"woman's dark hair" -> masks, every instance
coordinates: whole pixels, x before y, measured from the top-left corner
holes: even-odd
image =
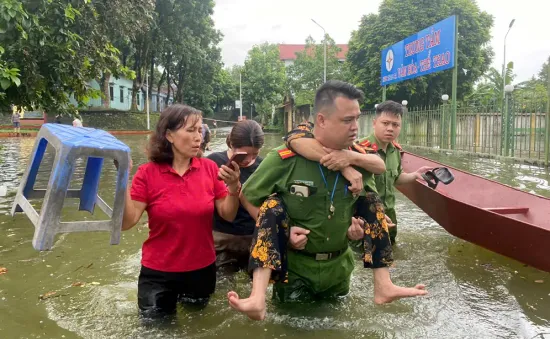
[[[259,148],[263,147],[264,141],[264,133],[260,125],[256,121],[250,120],[244,120],[237,123],[232,129],[226,140],[226,143],[229,148],[235,148],[248,147]]]
[[[155,131],[150,138],[148,148],[147,147],[149,161],[159,163],[172,163],[174,156],[171,144],[166,137],[167,131],[175,131],[186,125],[189,119],[190,119],[191,124],[195,124],[202,116],[202,112],[190,106],[178,104],[174,104],[163,110],[158,121]]]

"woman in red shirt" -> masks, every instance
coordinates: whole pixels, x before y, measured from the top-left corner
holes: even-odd
[[[131,191],[127,191],[122,229],[127,230],[136,225],[145,210],[147,211],[150,231],[148,239],[144,242],[142,250],[142,265],[138,283],[138,305],[144,315],[149,316],[168,314],[175,312],[178,301],[188,304],[205,306],[215,289],[216,278],[215,253],[212,232],[212,222],[215,209],[220,216],[230,222],[234,219],[238,209],[240,188],[239,177],[240,173],[238,165],[233,161],[234,170],[224,165],[218,171],[218,166],[211,160],[197,157],[201,143],[202,113],[194,108],[183,105],[172,105],[162,112],[154,133],[151,137],[148,149],[149,162],[139,167],[131,185]]]

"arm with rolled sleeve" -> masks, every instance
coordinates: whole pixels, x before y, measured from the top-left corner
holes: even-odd
[[[331,154],[314,138],[312,125],[300,125],[298,128],[293,130],[286,135],[284,139],[288,148],[308,159],[314,161],[319,161],[332,170],[339,170],[351,166],[357,166],[375,174],[382,174],[385,170],[385,165],[383,160],[377,155],[376,151],[374,151],[360,142],[356,142],[349,150],[334,150]],[[324,160],[327,160],[328,164],[335,163],[340,163],[334,169],[330,164],[328,167]],[[326,156],[336,158],[331,162]],[[344,162],[346,159],[346,164],[341,166]]]

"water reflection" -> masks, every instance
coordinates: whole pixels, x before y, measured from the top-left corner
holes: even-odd
[[[408,285],[421,281],[427,284],[430,295],[425,298],[404,300],[390,305],[376,306],[372,303],[372,274],[357,262],[350,295],[337,301],[295,305],[276,305],[268,301],[268,319],[262,323],[252,322],[228,308],[225,293],[233,289],[246,296],[250,290],[249,278],[243,273],[220,279],[216,292],[207,308],[195,313],[181,311],[171,323],[161,328],[143,326],[138,319],[136,297],[141,245],[149,232],[143,224],[123,234],[120,246],[109,246],[109,233],[67,234],[58,237],[53,251],[38,253],[30,246],[34,229],[25,216],[8,217],[12,199],[33,147],[32,139],[1,139],[0,181],[12,191],[8,197],[0,197],[0,226],[4,236],[0,238],[0,266],[8,267],[8,273],[0,276],[0,314],[4,314],[0,327],[1,337],[130,338],[211,338],[217,336],[225,338],[444,338],[531,337],[541,332],[550,332],[550,274],[539,271],[451,236],[403,196],[398,196],[397,208],[401,223],[399,244],[395,251],[396,265],[392,272],[395,283]],[[461,156],[430,154],[434,159],[541,195],[550,196],[548,173],[536,167]],[[144,161],[145,136],[120,137],[131,147],[135,170]],[[107,197],[114,194],[114,167],[107,163],[100,184],[100,194]],[[37,184],[45,186],[54,154],[49,148]],[[83,212],[75,212],[75,206],[69,204],[64,207],[64,218],[96,217]],[[225,132],[221,130],[211,144],[214,150],[225,149]],[[266,150],[281,143],[281,135],[267,135]],[[78,184],[83,174],[84,162],[75,170],[74,185]],[[42,302],[37,297],[48,292],[56,292],[56,296]]]
[[[414,153],[433,159],[436,161],[462,169],[489,179],[494,180],[531,193],[543,196],[550,197],[550,188],[549,184],[550,178],[550,172],[542,167],[487,158],[480,158],[470,155],[455,155],[444,153],[435,152],[427,150],[414,149]]]

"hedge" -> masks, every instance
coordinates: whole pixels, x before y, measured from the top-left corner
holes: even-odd
[[[146,113],[111,111],[103,111],[99,112],[95,111],[80,111],[84,126],[107,130],[147,130],[147,117]],[[2,112],[0,115],[0,125],[12,125],[10,113]],[[159,113],[150,113],[150,123],[151,129],[154,129],[159,118]],[[61,118],[61,123],[66,124],[72,124],[73,118],[71,117],[65,116]],[[48,115],[48,122],[55,122],[55,116]]]
[[[108,130],[147,130],[147,115],[144,113],[114,112],[80,112],[85,126]],[[159,118],[159,113],[150,113],[150,128],[154,130]]]

